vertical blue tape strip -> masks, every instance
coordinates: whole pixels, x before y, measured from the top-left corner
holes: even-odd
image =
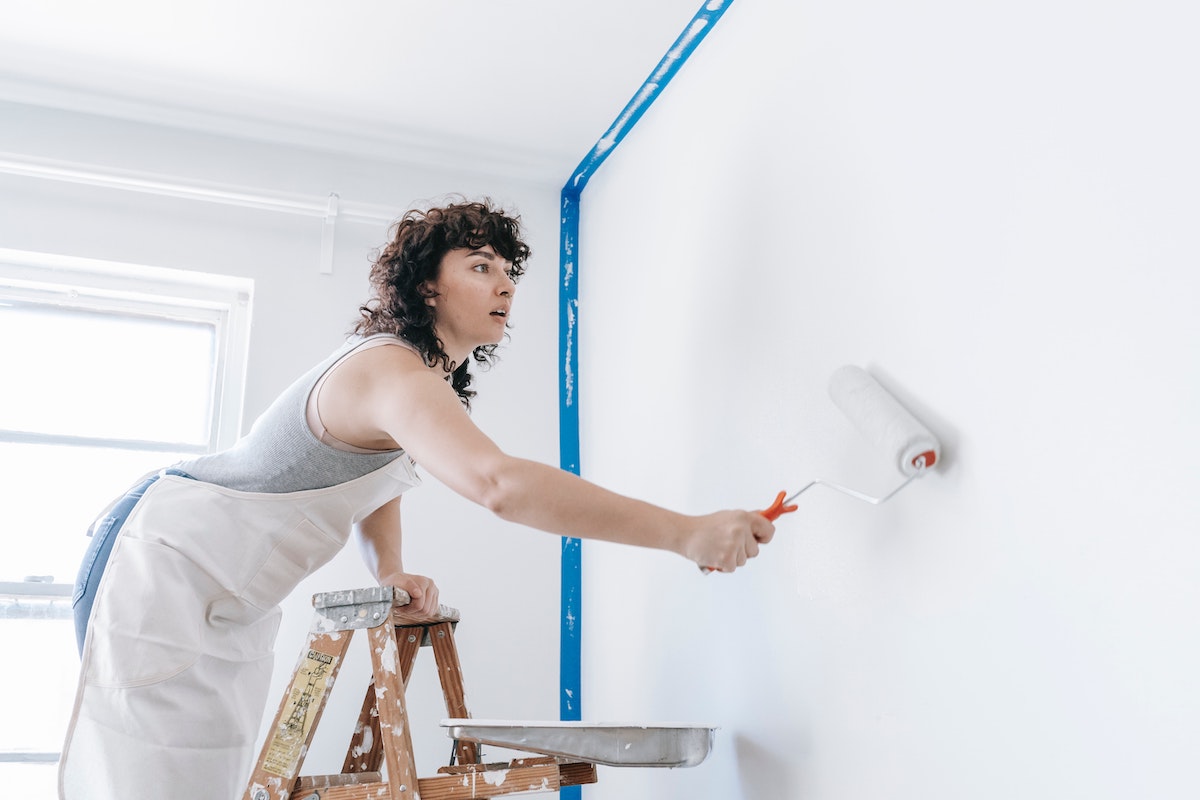
[[[560,467],[575,474],[580,474],[578,332],[579,228],[581,195],[590,178],[636,124],[734,0],[711,0],[704,4],[621,113],[578,166],[561,191],[560,222]],[[565,536],[562,541],[561,577],[560,702],[560,719],[581,720],[581,541]],[[560,793],[561,800],[577,800],[581,795],[581,787],[563,787]]]
[[[560,265],[562,282],[560,286],[560,468],[580,475],[580,446],[577,383],[577,327],[578,290],[576,264],[579,224],[579,193],[562,192],[561,217]],[[580,631],[581,603],[581,540],[563,536],[560,571],[561,599],[560,666],[560,720],[580,720],[581,646]]]

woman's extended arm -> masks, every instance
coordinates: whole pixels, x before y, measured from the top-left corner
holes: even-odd
[[[456,492],[484,506],[505,519],[553,533],[669,550],[703,565],[731,571],[758,553],[759,544],[772,539],[774,525],[756,512],[733,510],[700,516],[684,515],[615,493],[552,466],[507,455],[472,423],[451,387],[411,353],[396,347],[381,347],[362,355],[371,358],[375,368],[361,373],[357,388],[360,414],[381,432],[401,446],[425,469]]]

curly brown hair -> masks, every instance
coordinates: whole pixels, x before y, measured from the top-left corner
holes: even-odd
[[[370,275],[372,297],[359,308],[361,316],[353,330],[361,335],[388,333],[401,337],[416,347],[429,367],[439,363],[452,375],[452,386],[466,407],[476,392],[467,388],[473,379],[468,371],[468,362],[453,366],[436,332],[434,310],[425,301],[430,296],[427,283],[437,280],[443,255],[456,248],[475,249],[489,245],[511,265],[510,275],[515,283],[524,274],[524,263],[532,253],[523,240],[519,216],[509,214],[494,205],[489,198],[478,201],[464,201],[425,210],[410,210],[391,228],[391,242],[374,254]],[[475,348],[472,355],[476,362],[489,367],[496,360],[495,343]]]

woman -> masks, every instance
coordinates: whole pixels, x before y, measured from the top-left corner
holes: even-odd
[[[201,800],[239,797],[248,776],[267,691],[280,601],[305,577],[340,551],[352,528],[358,530],[365,560],[379,582],[407,590],[420,612],[436,610],[439,592],[431,579],[405,572],[401,556],[400,495],[418,482],[415,462],[460,494],[511,521],[554,533],[670,550],[700,564],[731,571],[753,557],[775,532],[771,523],[755,512],[731,510],[700,516],[683,515],[613,493],[559,469],[505,454],[469,420],[469,361],[489,362],[505,331],[516,287],[530,253],[517,222],[485,200],[406,213],[370,270],[374,297],[363,308],[353,337],[283,392],[236,447],[185,462],[145,479],[93,525],[93,541],[78,581],[76,611],[83,661],[79,689],[60,769],[60,796],[69,800],[171,796]]]

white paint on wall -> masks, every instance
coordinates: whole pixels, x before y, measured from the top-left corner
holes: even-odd
[[[580,240],[580,399],[584,477],[695,514],[723,507],[764,507],[778,491],[821,477],[884,494],[897,476],[831,403],[824,387],[837,366],[861,364],[940,437],[945,458],[936,471],[879,508],[830,492],[806,494],[758,560],[737,575],[704,577],[677,557],[585,544],[583,718],[706,720],[721,726],[711,759],[690,771],[605,770],[589,797],[842,798],[1180,797],[1190,789],[1198,736],[1200,645],[1192,612],[1200,603],[1200,363],[1198,206],[1200,115],[1188,98],[1200,61],[1188,39],[1197,12],[1174,4],[1091,7],[1055,0],[1047,4],[737,3],[589,186]]]

